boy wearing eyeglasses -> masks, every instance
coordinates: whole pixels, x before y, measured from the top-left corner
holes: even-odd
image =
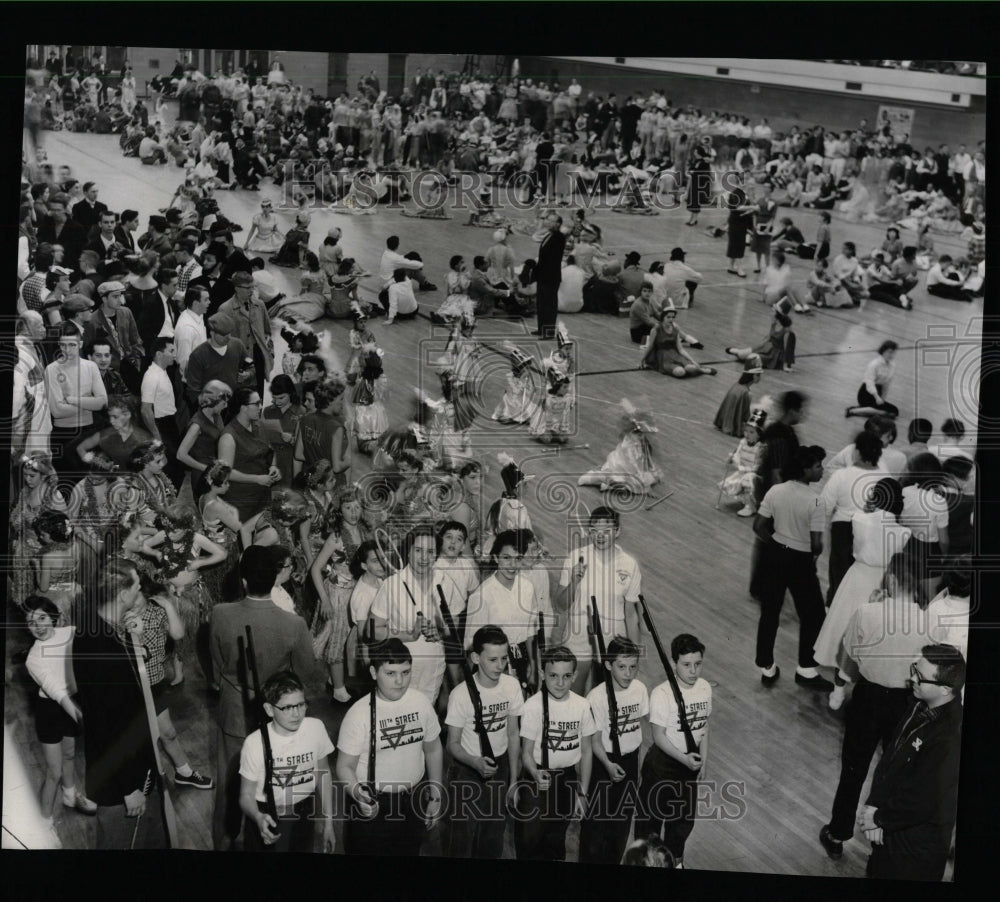
[[[332,777],[328,757],[335,749],[322,720],[306,716],[307,705],[302,681],[291,671],[280,671],[267,679],[262,689],[264,710],[271,720],[267,727],[271,754],[270,780],[279,822],[267,813],[265,786],[266,767],[261,730],[255,730],[244,741],[240,757],[240,807],[248,821],[244,834],[244,851],[282,851],[313,852],[316,820],[313,816],[317,789],[322,803],[323,819],[323,851],[331,854],[335,848],[332,814]]]

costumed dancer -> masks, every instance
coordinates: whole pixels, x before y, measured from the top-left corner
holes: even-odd
[[[547,389],[543,400],[532,418],[530,429],[531,435],[543,444],[555,443],[566,444],[571,427],[571,416],[575,401],[573,345],[563,324],[559,323],[556,328],[557,347],[543,362]]]
[[[753,412],[744,426],[744,436],[727,461],[735,465],[736,469],[725,477],[718,485],[723,494],[741,501],[744,505],[736,514],[741,517],[749,517],[755,515],[757,508],[755,497],[755,483],[763,447],[760,443],[760,437],[766,418],[764,411],[758,409]]]
[[[519,468],[513,458],[505,452],[499,452],[496,458],[502,467],[500,474],[505,488],[500,499],[493,503],[488,511],[481,546],[485,553],[492,548],[495,537],[506,530],[517,529],[532,529],[530,516],[520,498],[524,482],[535,477],[525,475]]]
[[[608,455],[604,463],[599,469],[591,470],[581,476],[578,481],[579,486],[598,485],[603,492],[619,484],[635,494],[642,494],[662,480],[662,473],[652,460],[652,448],[648,435],[658,431],[647,414],[641,413],[625,398],[620,403],[624,413],[621,421],[619,443]]]
[[[537,411],[536,386],[530,367],[533,358],[506,340],[502,346],[511,355],[511,373],[507,376],[506,389],[491,418],[505,425],[529,423]]]
[[[374,348],[377,340],[368,325],[368,317],[358,302],[353,302],[351,308],[354,320],[352,329],[349,334],[349,342],[351,351],[346,370],[346,379],[349,385],[355,385],[361,370],[361,362],[364,348]]]
[[[382,366],[383,351],[378,348],[370,348],[364,355],[360,375],[351,394],[351,402],[353,417],[353,430],[356,436],[358,451],[367,454],[373,451],[379,437],[390,425],[384,402],[388,393],[388,381]]]
[[[761,357],[752,353],[744,362],[744,369],[737,383],[731,387],[722,401],[714,419],[715,428],[729,435],[736,436],[743,434],[743,428],[750,414],[752,402],[751,386],[759,382],[763,371]]]

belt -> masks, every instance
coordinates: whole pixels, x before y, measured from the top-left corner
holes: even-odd
[[[811,555],[812,551],[795,549],[774,540],[774,544],[779,548],[785,551],[790,552],[796,554]]]

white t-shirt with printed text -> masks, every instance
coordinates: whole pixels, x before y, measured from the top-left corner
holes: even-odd
[[[506,674],[501,674],[497,686],[492,688],[485,688],[477,681],[482,707],[483,724],[488,735],[493,753],[498,757],[504,755],[508,750],[507,718],[520,716],[524,706],[523,694],[518,679]],[[475,715],[467,684],[464,680],[450,693],[445,723],[450,727],[462,727],[461,747],[469,754],[477,757],[481,756],[481,747],[475,725]]]
[[[549,722],[548,737],[549,755],[548,768],[553,769],[570,767],[578,763],[581,757],[581,740],[597,732],[589,704],[586,699],[571,691],[560,701],[549,696]],[[520,736],[534,741],[533,759],[538,766],[542,764],[543,710],[542,695],[540,691],[526,701],[523,706]]]
[[[686,753],[687,747],[679,716],[679,708],[668,680],[655,687],[650,696],[650,723],[664,728],[668,739],[679,750]],[[692,687],[679,684],[682,698],[684,702],[687,721],[695,743],[700,744],[707,731],[708,721],[712,708],[712,690],[710,684],[700,677]]]
[[[621,690],[615,687],[615,696],[617,712],[617,731],[621,754],[626,755],[638,749],[642,743],[641,719],[649,714],[649,694],[645,685],[635,678],[626,690]],[[605,685],[601,684],[594,687],[587,696],[596,728],[601,734],[603,749],[609,754],[613,752],[611,739],[608,692]]]

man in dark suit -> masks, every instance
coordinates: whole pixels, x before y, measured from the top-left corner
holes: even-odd
[[[940,882],[944,876],[956,815],[962,717],[961,690],[965,681],[966,664],[959,650],[949,645],[925,645],[910,670],[913,699],[903,716],[890,747],[886,749],[874,773],[870,795],[857,820],[873,847],[866,872],[869,878]]]
[[[222,259],[221,277],[231,281],[233,275],[237,272],[244,272],[252,274],[252,267],[248,258],[243,252],[235,247],[233,236],[231,230],[225,229],[213,236],[213,243],[218,242],[224,247],[224,255]]]
[[[177,282],[177,274],[175,270],[163,268],[157,274],[158,290],[144,299],[136,317],[140,340],[145,350],[145,355],[147,366],[151,359],[151,349],[156,338],[161,335],[172,337],[174,325],[179,314],[175,297]]]
[[[101,273],[105,272],[108,264],[116,265],[123,247],[119,245],[115,237],[116,215],[110,211],[104,211],[101,215],[99,222],[99,232],[86,244],[85,249],[93,251],[98,254],[99,260],[98,266]]]
[[[537,283],[537,319],[538,329],[532,333],[544,339],[554,338],[558,304],[558,291],[561,280],[561,272],[567,232],[562,228],[562,217],[553,212],[546,217],[547,233],[540,244],[536,271]]]
[[[114,238],[120,244],[125,247],[128,254],[133,255],[139,253],[133,235],[139,228],[139,212],[134,210],[123,210],[118,223],[114,230]]]
[[[87,240],[86,229],[68,215],[67,207],[69,199],[68,195],[60,192],[51,197],[47,204],[48,216],[39,228],[37,236],[39,243],[60,244],[64,249],[63,264],[66,268],[77,269],[80,255]]]
[[[212,242],[203,254],[201,264],[203,272],[199,276],[190,280],[187,288],[198,287],[205,287],[210,293],[210,304],[206,316],[210,317],[217,311],[222,304],[235,294],[232,282],[221,275],[222,263],[225,252],[224,246],[220,243]]]
[[[87,230],[89,238],[89,231],[99,224],[101,214],[109,210],[105,204],[97,200],[98,188],[94,182],[85,182],[82,187],[84,194],[84,198],[72,207],[72,218]]]
[[[261,679],[280,670],[291,669],[304,681],[310,680],[315,668],[311,637],[305,621],[297,615],[278,608],[271,599],[270,592],[281,572],[277,558],[269,548],[255,547],[244,552],[240,561],[239,570],[245,595],[240,601],[216,605],[211,612],[208,634],[213,673],[220,689],[217,717],[217,777],[212,829],[214,849],[227,849],[239,833],[242,820],[238,804],[240,778],[238,773],[240,753],[245,738],[257,725],[249,702],[252,691],[237,643],[248,625],[252,628],[258,673]]]

